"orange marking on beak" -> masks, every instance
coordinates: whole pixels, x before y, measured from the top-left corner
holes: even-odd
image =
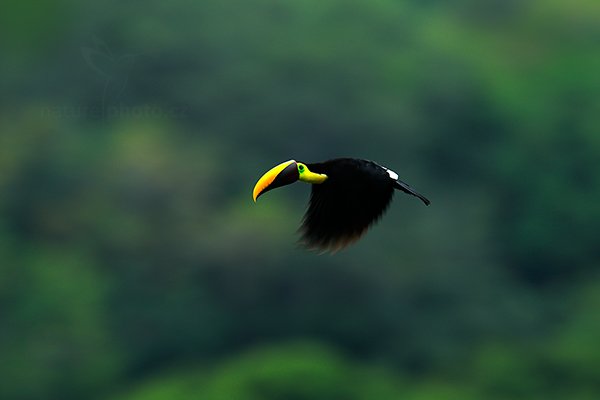
[[[297,162],[294,160],[289,160],[278,165],[274,167],[265,173],[257,182],[254,188],[253,193],[253,199],[256,203],[257,198],[271,185],[277,176],[282,171],[291,164]]]

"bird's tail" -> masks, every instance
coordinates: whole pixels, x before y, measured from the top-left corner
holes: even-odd
[[[425,197],[416,191],[411,187],[407,184],[397,179],[394,183],[394,187],[397,189],[402,191],[406,193],[417,197],[422,200],[425,205],[429,205],[430,201]]]

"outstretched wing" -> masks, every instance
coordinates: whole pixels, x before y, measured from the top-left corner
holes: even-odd
[[[311,166],[311,170],[329,175],[327,181],[321,184],[313,184],[309,205],[304,217],[299,231],[301,235],[300,242],[309,248],[325,251],[337,251],[358,240],[383,214],[391,202],[394,192],[394,182],[383,168],[374,163],[363,160],[349,160],[343,163],[336,159],[335,167],[328,168],[327,163]]]

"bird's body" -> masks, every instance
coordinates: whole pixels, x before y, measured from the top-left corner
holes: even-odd
[[[395,188],[418,197],[427,205],[430,201],[399,180],[396,173],[369,160],[349,158],[339,158],[319,163],[302,163],[291,160],[275,167],[261,178],[255,188],[254,198],[275,187],[282,186],[297,180],[303,180],[312,184],[312,191],[308,208],[304,216],[300,229],[301,241],[306,247],[325,251],[329,250],[336,251],[358,240],[383,214],[391,203]]]
[[[302,243],[311,248],[338,250],[359,239],[372,223],[376,222],[386,210],[392,199],[394,192],[393,181],[384,169],[371,161],[351,159],[336,159],[317,164],[306,164],[311,171],[327,175],[328,179],[321,184],[313,185],[309,204],[300,229]]]

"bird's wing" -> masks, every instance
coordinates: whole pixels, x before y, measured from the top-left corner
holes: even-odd
[[[394,193],[393,182],[385,172],[374,175],[370,173],[352,175],[354,179],[341,182],[329,179],[322,184],[313,184],[309,205],[304,217],[299,231],[301,235],[300,242],[306,247],[318,250],[335,252],[358,240],[368,229],[375,222],[381,217],[391,202]]]

